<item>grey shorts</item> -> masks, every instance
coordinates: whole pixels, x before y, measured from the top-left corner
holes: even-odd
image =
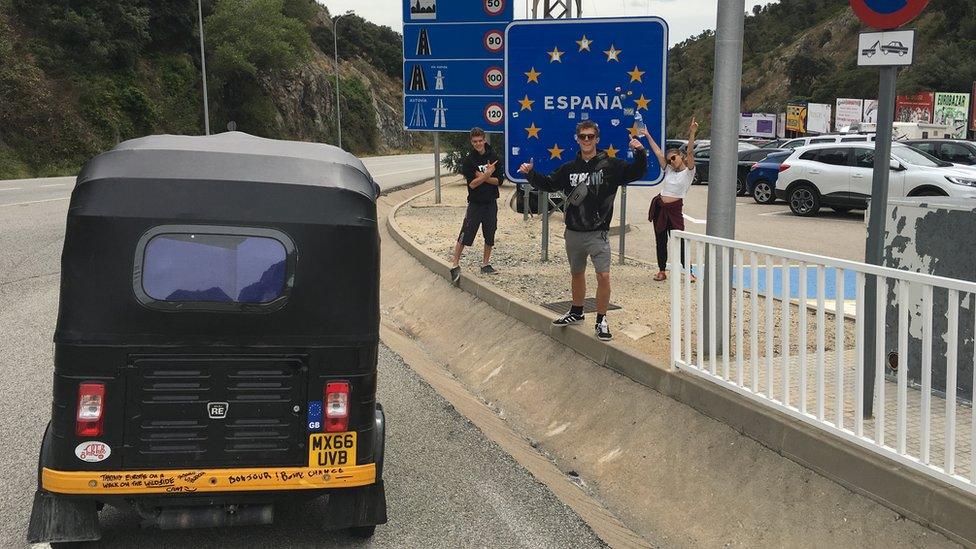
[[[566,229],[564,234],[567,256],[569,261],[571,273],[575,275],[585,272],[587,257],[591,258],[595,269],[597,273],[609,272],[611,263],[611,250],[607,231],[589,231],[583,232]]]

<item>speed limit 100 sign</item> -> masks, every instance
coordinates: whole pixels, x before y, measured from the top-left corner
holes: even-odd
[[[850,4],[856,16],[867,25],[878,30],[888,30],[897,28],[915,19],[928,4],[930,0],[850,0]]]

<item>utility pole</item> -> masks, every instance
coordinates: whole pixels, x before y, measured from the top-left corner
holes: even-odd
[[[337,43],[338,29],[338,23],[340,18],[353,14],[352,9],[343,14],[336,17],[333,22],[334,48],[335,76],[336,113],[337,121],[337,147],[342,148],[341,133],[341,114],[340,101],[339,78],[338,41]]]
[[[205,56],[204,39],[204,33],[202,13],[202,0],[198,0],[198,19],[200,39],[201,66],[202,68],[202,82],[204,103],[205,127],[205,135],[210,135],[210,131],[209,110]]]
[[[723,0],[718,3],[717,22],[715,40],[715,62],[711,126],[711,152],[709,174],[706,234],[728,239],[735,239],[735,204],[738,151],[738,129],[740,113],[745,0]],[[723,265],[719,256],[715,265],[707,265],[704,280],[706,296],[712,295],[708,287],[721,288],[723,277],[730,276],[730,265]],[[711,341],[708,332],[710,328],[709,311],[714,310],[718,321],[716,325],[720,333],[721,322],[729,322],[729,312],[723,309],[724,301],[721,296],[716,298],[716,303],[704,306],[705,322],[705,341]],[[711,351],[716,354],[729,343],[721,340]]]

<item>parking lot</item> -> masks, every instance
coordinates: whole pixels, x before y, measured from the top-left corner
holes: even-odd
[[[768,205],[759,205],[749,196],[736,198],[736,239],[754,243],[843,259],[860,261],[864,260],[866,229],[864,212],[856,210],[841,215],[825,207],[816,217],[800,217],[792,214],[787,204],[781,201]],[[659,191],[657,187],[630,187],[627,196],[627,223],[633,227],[626,238],[626,254],[650,262],[655,261],[654,232],[646,217],[650,202]],[[685,225],[689,232],[704,234],[706,226],[708,185],[694,185],[684,202]],[[616,237],[612,242],[616,250],[619,243]]]

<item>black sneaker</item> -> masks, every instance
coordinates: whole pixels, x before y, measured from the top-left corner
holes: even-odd
[[[577,314],[572,312],[568,312],[563,316],[553,320],[552,324],[556,326],[565,326],[579,324],[585,319],[585,316],[581,314]]]
[[[496,270],[489,264],[482,267],[481,268],[481,273],[490,275],[491,274],[496,274],[499,272]]]
[[[460,274],[461,270],[459,266],[458,267],[454,267],[450,269],[451,281],[456,287],[459,283],[460,279]]]
[[[613,337],[609,330],[608,324],[605,316],[604,319],[599,323],[595,324],[595,329],[597,337],[602,341],[609,341],[613,339]]]

